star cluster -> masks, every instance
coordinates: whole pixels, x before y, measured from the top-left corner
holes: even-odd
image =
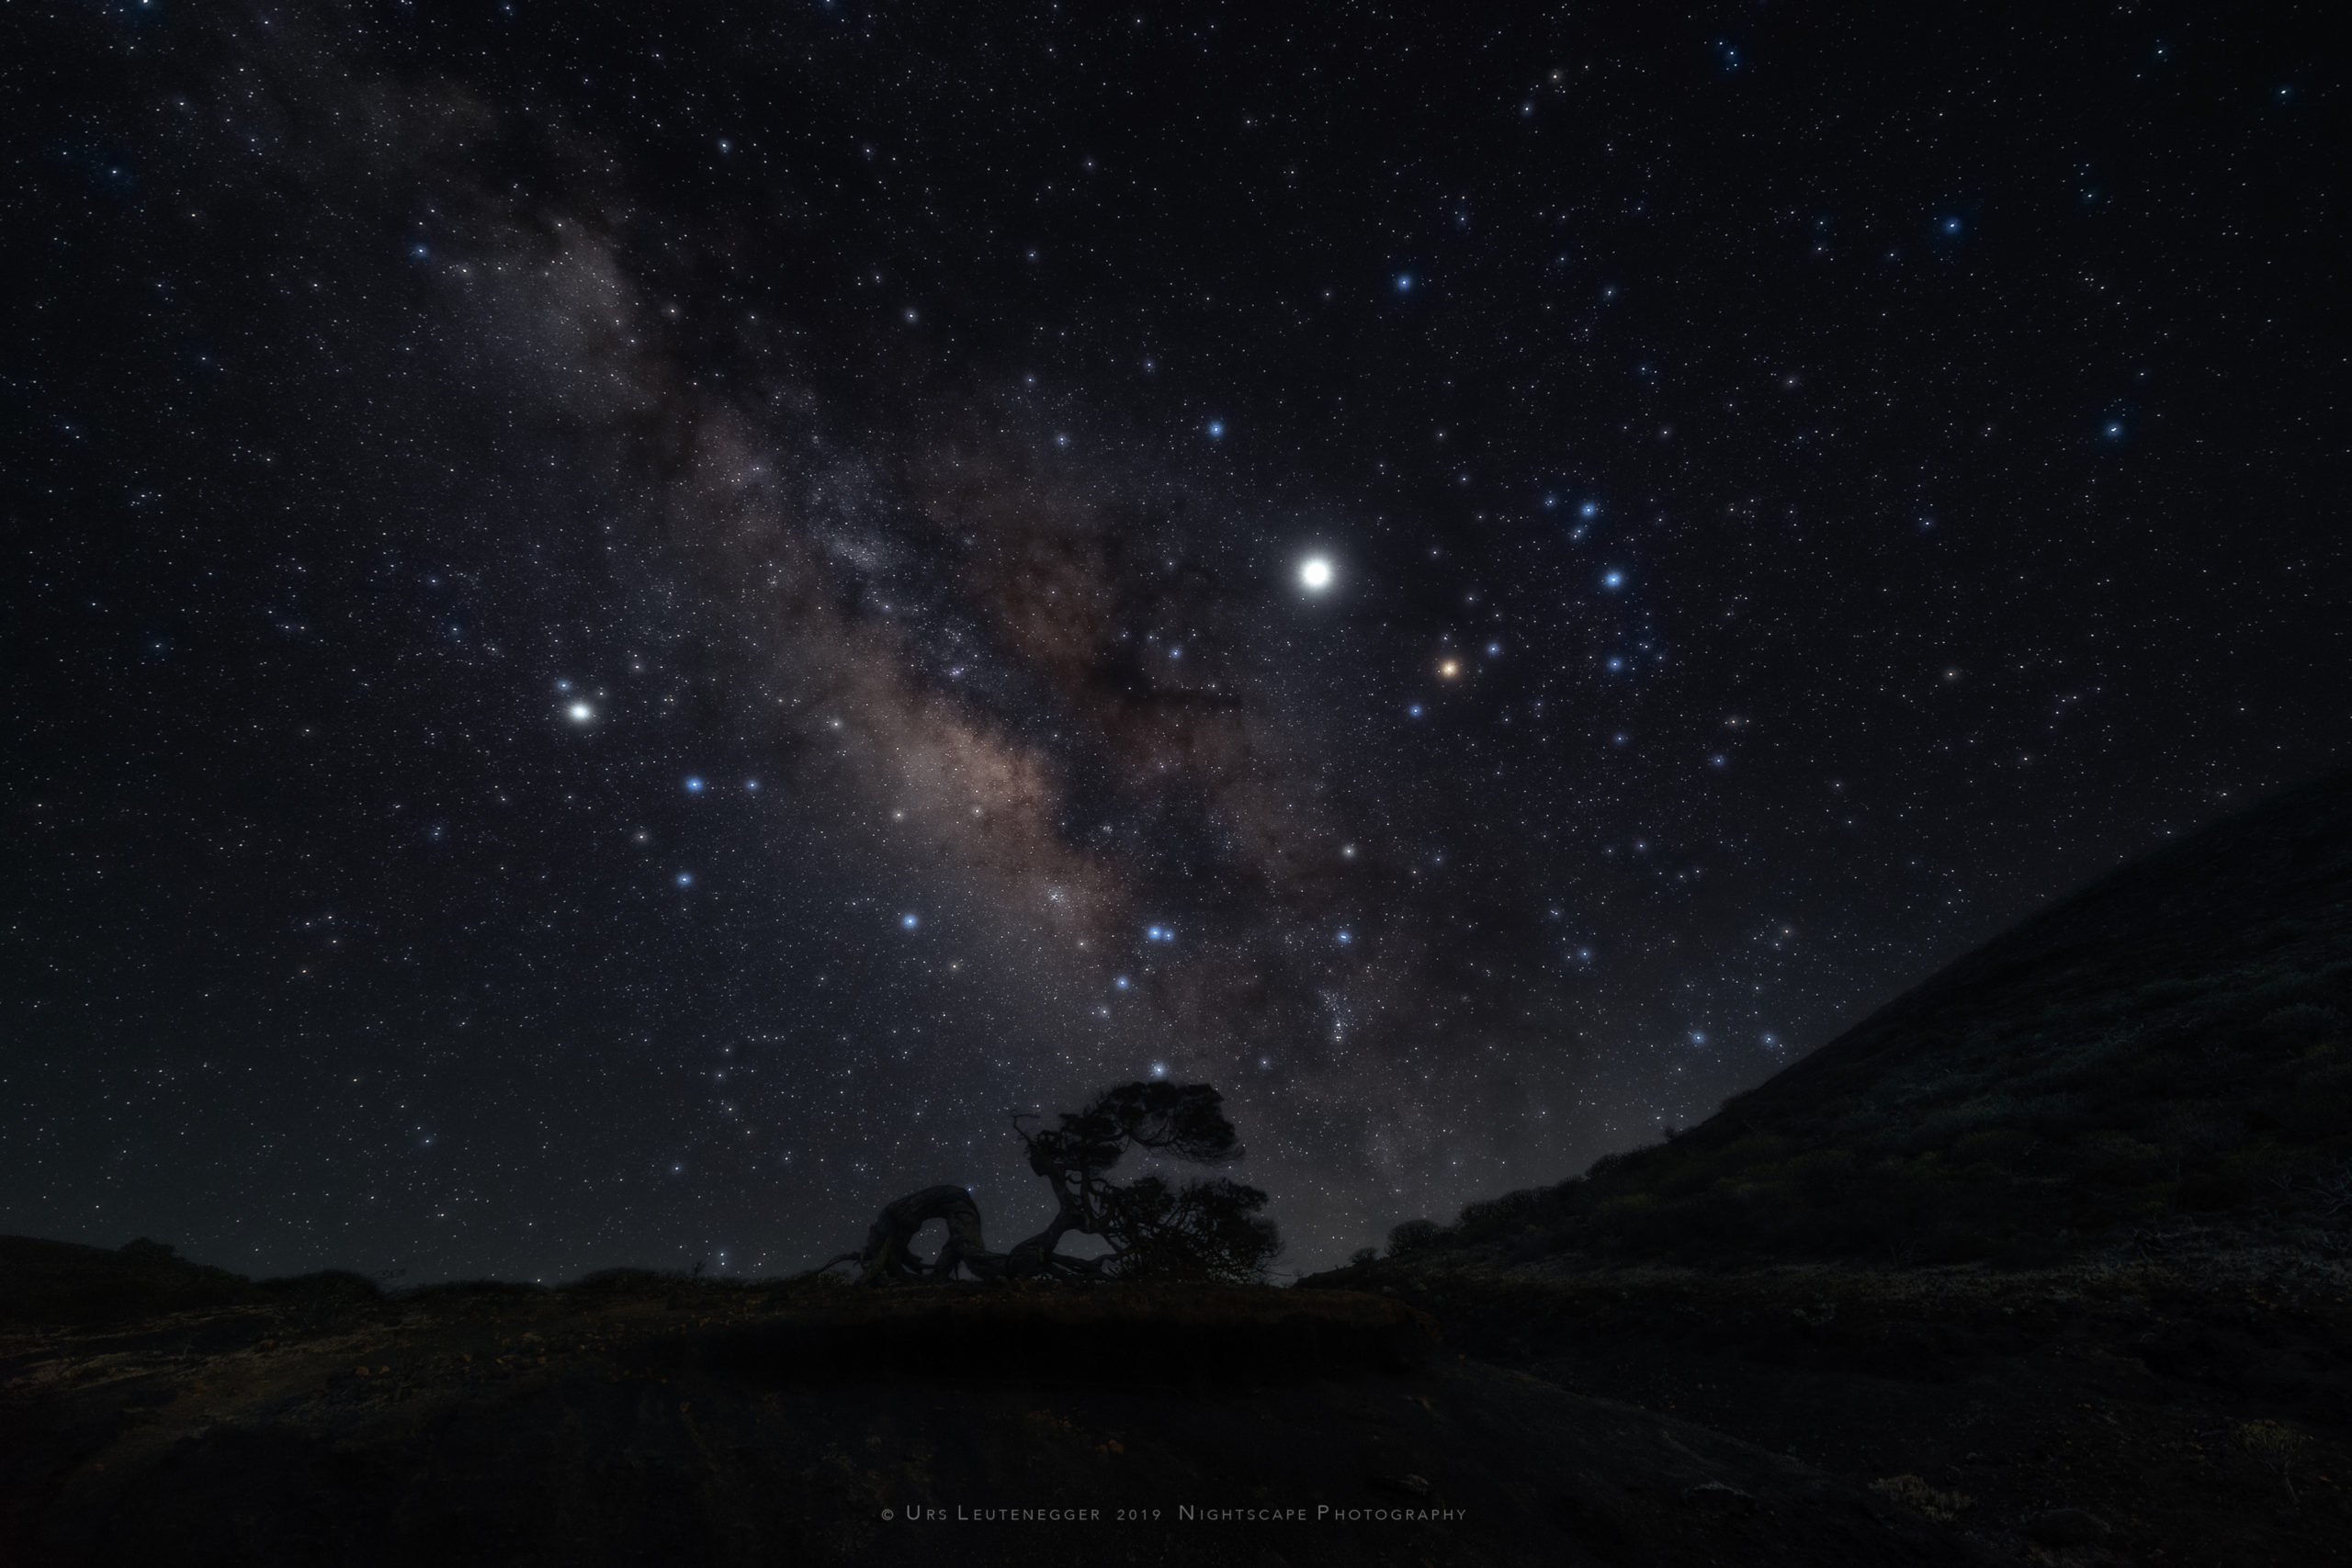
[[[1136,1077],[1211,1080],[1226,1092],[1299,1266],[1693,1121],[2040,901],[2258,792],[2342,761],[2352,699],[2341,536],[2340,85],[2315,42],[2186,9],[2052,19],[2031,50],[1953,18],[1811,7],[1515,17],[815,5],[605,11],[516,2],[310,9],[61,8],[34,21],[46,74],[10,85],[10,748],[0,1227],[114,1242],[143,1231],[235,1268],[556,1278],[616,1264],[785,1269],[849,1246],[889,1198],[940,1180],[971,1185],[995,1234],[1043,1214],[1007,1120]]]

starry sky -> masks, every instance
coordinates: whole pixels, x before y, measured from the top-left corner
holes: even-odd
[[[611,1265],[778,1271],[855,1245],[883,1201],[940,1180],[972,1186],[1001,1246],[1046,1216],[1006,1118],[1140,1077],[1219,1085],[1300,1268],[1694,1121],[2047,898],[2260,793],[2352,761],[2345,500],[2345,77],[2313,6],[1496,6],[397,4],[255,7],[109,2],[12,7],[6,73],[6,749],[0,755],[0,1229],[114,1244],[144,1233],[233,1269],[556,1280]]]

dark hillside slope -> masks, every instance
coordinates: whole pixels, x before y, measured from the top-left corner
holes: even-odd
[[[1977,1259],[2043,1264],[2098,1245],[2152,1250],[2259,1244],[2335,1263],[2352,1253],[2352,776],[2343,773],[2278,796],[2118,871],[1954,964],[1691,1130],[1660,1145],[1600,1161],[1585,1178],[1473,1206],[1454,1229],[1403,1237],[1406,1246],[1486,1247],[1518,1263],[1566,1250],[1715,1263],[1778,1258],[1848,1258],[1900,1264]]]

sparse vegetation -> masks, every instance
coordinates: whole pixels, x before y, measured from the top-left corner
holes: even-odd
[[[2301,1503],[2293,1487],[2292,1471],[2310,1441],[2302,1433],[2275,1419],[2258,1419],[2238,1423],[2232,1435],[2236,1444],[2246,1456],[2268,1474],[2275,1476],[2285,1489],[2291,1505],[2299,1508]]]
[[[1869,1484],[1871,1491],[1939,1522],[1951,1523],[1974,1506],[1974,1499],[1962,1494],[1932,1487],[1917,1475],[1903,1474],[1875,1481]]]

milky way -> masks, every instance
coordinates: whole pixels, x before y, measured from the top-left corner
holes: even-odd
[[[15,308],[20,661],[1,1224],[111,1242],[145,1231],[234,1267],[555,1278],[616,1263],[783,1269],[848,1246],[882,1201],[935,1180],[971,1184],[999,1233],[1040,1215],[1007,1115],[1154,1075],[1222,1088],[1300,1267],[1699,1117],[2043,897],[2344,751],[2343,561],[2308,483],[2339,377],[2279,335],[2324,276],[2286,152],[2322,141],[2312,67],[2282,40],[2228,39],[2169,91],[2230,116],[2229,155],[2275,175],[2239,240],[2205,143],[2131,133],[2153,22],[2068,40],[2102,86],[2014,126],[2015,62],[1784,27],[1782,53],[1666,27],[1529,23],[1514,45],[1368,23],[1303,42],[1264,18],[879,17],[824,8],[688,24],[392,9],[159,20],[93,11],[44,23],[57,69],[14,136],[34,282]],[[1847,69],[1843,122],[1805,84],[1826,60],[1896,59],[1982,133],[1959,140]]]

